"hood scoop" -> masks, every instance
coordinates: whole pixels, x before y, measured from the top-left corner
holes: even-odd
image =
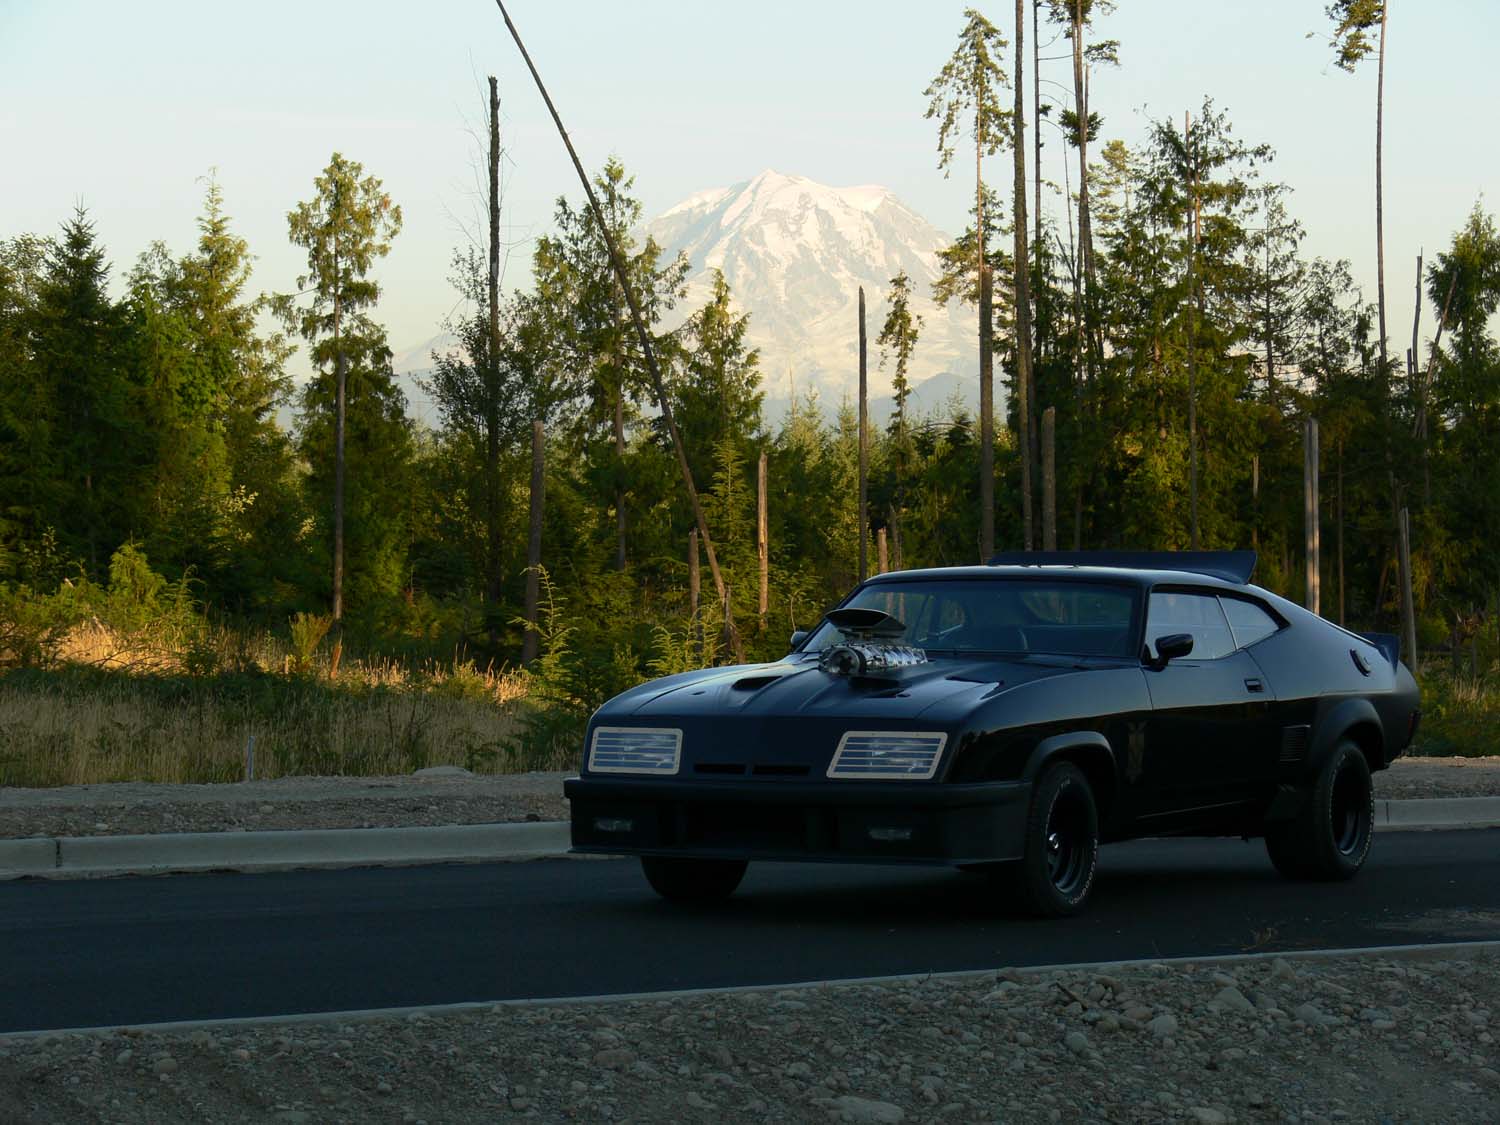
[[[732,691],[753,692],[774,683],[784,677],[782,673],[746,676],[736,680],[730,685]]]

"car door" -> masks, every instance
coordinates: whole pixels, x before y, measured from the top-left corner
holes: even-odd
[[[1214,591],[1174,588],[1153,590],[1148,601],[1146,639],[1148,654],[1154,658],[1159,637],[1184,632],[1194,636],[1193,652],[1160,668],[1147,660],[1146,679],[1153,709],[1145,733],[1145,761],[1153,776],[1141,780],[1152,785],[1156,815],[1188,814],[1252,800],[1256,792],[1260,742],[1272,714],[1273,695],[1253,657],[1236,645],[1234,634]]]

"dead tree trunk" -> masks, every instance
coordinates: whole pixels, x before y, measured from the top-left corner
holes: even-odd
[[[1055,427],[1056,407],[1049,407],[1043,412],[1041,430],[1042,491],[1042,550],[1054,552],[1057,548],[1056,503]]]
[[[1418,671],[1418,657],[1416,643],[1413,587],[1411,568],[1410,535],[1408,508],[1402,507],[1399,512],[1398,523],[1398,556],[1401,575],[1401,614],[1402,636],[1405,661],[1414,674]]]
[[[768,502],[767,497],[768,454],[762,450],[758,464],[757,501],[757,544],[759,571],[758,613],[760,631],[764,632],[767,626],[769,595]]]
[[[1031,408],[1033,399],[1029,261],[1027,221],[1024,80],[1024,0],[1016,0],[1014,103],[1012,150],[1014,159],[1013,206],[1014,299],[1015,307],[1017,413],[1021,461],[1023,549],[1032,550],[1034,546],[1033,487],[1032,476],[1035,439]]]
[[[866,319],[864,289],[860,287],[858,291],[858,521],[859,547],[859,580],[863,581],[868,575],[867,535],[868,428],[867,345]]]
[[[1192,291],[1194,315],[1188,334],[1188,411],[1190,518],[1190,546],[1193,551],[1199,550],[1198,459],[1197,454],[1196,335],[1201,314],[1201,303],[1198,292],[1196,262],[1198,237],[1197,172],[1196,160],[1192,154],[1190,114],[1185,114],[1184,142],[1191,168],[1192,192],[1188,222],[1190,243],[1189,266],[1189,283]]]
[[[525,588],[525,609],[526,629],[523,640],[523,664],[530,665],[539,655],[538,611],[544,505],[544,426],[539,419],[532,424],[532,449],[529,506],[529,526]]]
[[[994,425],[992,342],[992,281],[989,265],[981,260],[979,282],[980,325],[979,331],[980,361],[980,514],[981,561],[986,561],[994,554]]]
[[[877,547],[878,573],[883,574],[888,571],[888,548],[886,528],[882,527],[877,530]]]
[[[1320,533],[1319,510],[1319,453],[1318,426],[1316,418],[1308,417],[1304,422],[1304,519],[1305,525],[1306,607],[1315,614],[1320,613]]]
[[[499,467],[499,370],[500,334],[499,311],[499,267],[500,259],[499,226],[500,211],[499,188],[500,149],[498,84],[495,76],[489,76],[488,213],[488,342],[484,375],[485,398],[484,409],[486,456],[484,473],[486,514],[485,588],[486,632],[491,649],[498,643],[500,623],[498,619],[501,588],[501,489]]]
[[[695,659],[699,664],[703,659],[703,639],[704,635],[700,613],[700,596],[701,584],[698,533],[695,528],[689,531],[688,545],[688,583],[690,627],[692,631]]]

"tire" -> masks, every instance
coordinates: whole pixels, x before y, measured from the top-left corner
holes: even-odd
[[[671,901],[698,902],[722,900],[732,895],[742,881],[748,866],[747,861],[651,856],[642,856],[641,861],[643,873],[651,886],[660,896]]]
[[[1099,843],[1098,810],[1086,776],[1072,763],[1058,763],[1045,770],[1033,790],[1025,827],[1022,860],[1008,872],[1008,883],[1026,912],[1043,917],[1063,917],[1081,912],[1087,900],[1097,871]]]
[[[1323,881],[1351,880],[1363,866],[1373,838],[1373,789],[1368,764],[1361,749],[1351,741],[1341,740],[1305,795],[1305,801],[1297,816],[1289,822],[1268,826],[1266,836],[1267,853],[1276,869],[1287,878]]]

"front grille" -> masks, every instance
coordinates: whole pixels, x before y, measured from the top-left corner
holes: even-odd
[[[1280,762],[1284,764],[1291,764],[1303,762],[1307,755],[1310,739],[1310,725],[1296,725],[1283,728]]]
[[[697,763],[694,767],[695,773],[706,775],[718,775],[743,776],[746,766],[742,763]]]

